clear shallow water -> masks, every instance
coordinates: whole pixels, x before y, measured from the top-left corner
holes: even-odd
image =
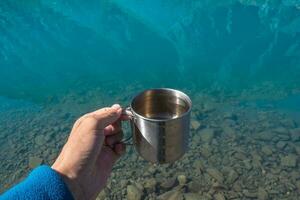
[[[127,106],[133,96],[144,89],[160,87],[167,87],[179,89],[191,96],[194,105],[192,119],[190,149],[184,158],[172,165],[160,166],[153,166],[139,158],[132,148],[128,148],[128,153],[118,164],[109,184],[117,184],[119,190],[108,187],[105,191],[108,199],[125,199],[127,185],[143,185],[142,199],[153,199],[169,191],[173,192],[177,191],[178,181],[168,188],[165,181],[183,174],[187,177],[187,185],[182,188],[178,195],[196,193],[207,199],[216,198],[221,195],[227,198],[246,199],[253,198],[266,193],[271,199],[297,199],[300,193],[299,156],[299,148],[300,90],[300,13],[298,1],[279,1],[275,2],[261,1],[131,1],[117,0],[109,2],[99,1],[41,1],[17,2],[0,1],[0,151],[0,191],[3,191],[23,177],[37,164],[42,163],[51,164],[57,155],[65,140],[75,119],[84,113],[117,102]],[[222,175],[224,180],[218,179],[212,169],[217,169]],[[147,188],[151,179],[155,178],[154,187]],[[233,182],[230,177],[234,174],[232,170],[239,175]],[[291,161],[290,165],[283,164],[286,158]],[[291,180],[287,186],[285,179]],[[131,169],[142,169],[135,172]]]

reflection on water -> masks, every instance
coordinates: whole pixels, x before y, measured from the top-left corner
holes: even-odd
[[[83,114],[101,107],[119,103],[124,107],[128,106],[135,95],[145,89],[163,87],[175,88],[183,91],[191,97],[193,104],[189,150],[183,158],[173,164],[153,165],[141,159],[132,147],[128,146],[127,153],[116,165],[108,185],[97,199],[125,199],[134,196],[138,199],[228,199],[299,199],[300,193],[300,67],[300,14],[298,1],[165,1],[149,0],[128,2],[123,0],[105,1],[94,0],[86,2],[80,0],[54,1],[40,1],[12,2],[0,1],[0,189],[0,193],[26,176],[31,169],[43,163],[50,165],[55,159],[66,139],[75,120]],[[124,123],[127,135],[130,130]]]

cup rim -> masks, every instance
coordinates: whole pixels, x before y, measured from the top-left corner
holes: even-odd
[[[131,101],[130,105],[131,111],[132,112],[134,116],[138,116],[138,117],[148,121],[157,122],[165,122],[174,120],[182,118],[190,114],[192,107],[192,102],[189,96],[183,92],[175,89],[167,88],[153,88],[151,89],[147,89],[141,92],[140,92],[136,95],[134,97]],[[173,118],[167,119],[154,119],[148,118],[144,116],[137,113],[133,108],[133,103],[136,98],[146,92],[153,90],[162,90],[171,91],[177,93],[178,93],[185,98],[185,99],[189,105],[189,107],[187,111],[180,115]]]

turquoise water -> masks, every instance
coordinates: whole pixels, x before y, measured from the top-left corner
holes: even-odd
[[[127,155],[120,160],[105,191],[99,199],[126,199],[128,184],[142,187],[142,199],[155,199],[169,191],[187,199],[194,195],[194,199],[252,199],[298,199],[300,195],[300,149],[300,21],[300,4],[299,0],[257,1],[213,1],[175,0],[159,1],[155,0],[131,1],[122,0],[102,1],[98,0],[86,1],[79,0],[51,1],[46,0],[14,1],[2,0],[0,6],[0,193],[24,177],[38,163],[52,164],[68,135],[73,123],[80,115],[98,108],[116,103],[127,106],[134,95],[143,90],[151,88],[166,87],[182,90],[190,96],[193,102],[192,123],[190,138],[190,149],[182,159],[171,165],[154,166],[142,160],[130,146]],[[179,175],[187,176],[187,184],[181,187],[175,179],[173,185],[166,188],[168,181]],[[214,169],[219,171],[224,179],[216,177]],[[149,180],[156,183],[148,189]],[[237,179],[227,178],[236,173]],[[142,169],[135,172],[131,169]]]

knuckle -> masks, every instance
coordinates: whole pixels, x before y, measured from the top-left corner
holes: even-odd
[[[108,114],[109,117],[115,117],[117,115],[117,111],[115,110],[111,110]]]
[[[83,119],[83,123],[86,125],[88,125],[92,127],[96,127],[98,123],[98,121],[93,115],[89,115],[87,116]]]

